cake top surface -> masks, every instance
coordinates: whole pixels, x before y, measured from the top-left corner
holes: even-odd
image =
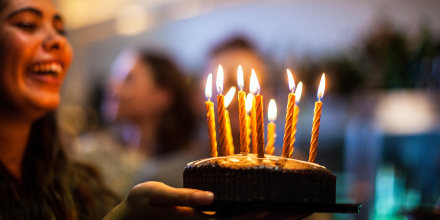
[[[265,158],[258,158],[256,154],[236,154],[236,155],[221,157],[208,158],[195,161],[188,164],[187,167],[219,166],[218,167],[237,169],[268,168],[283,170],[300,170],[317,171],[321,171],[330,173],[330,171],[323,166],[313,163],[298,160],[287,158],[270,155],[265,155]]]

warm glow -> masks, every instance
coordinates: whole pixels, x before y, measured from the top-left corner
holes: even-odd
[[[253,97],[254,97],[252,93],[248,93],[246,99],[245,104],[246,112],[249,114],[252,109],[253,101]]]
[[[292,74],[290,70],[288,69],[286,69],[287,74],[288,78],[289,90],[292,92],[294,92],[295,88],[295,82]]]
[[[223,69],[221,65],[219,65],[217,73],[216,85],[218,94],[222,94],[223,90],[223,88],[224,74]]]
[[[152,17],[148,14],[142,5],[133,3],[134,4],[128,4],[118,9],[114,19],[115,29],[117,33],[125,35],[135,35],[141,33],[151,27],[154,22]]]
[[[325,85],[325,75],[323,72],[321,79],[320,84],[319,86],[317,95],[318,101],[322,101],[320,100],[322,99],[324,95]]]
[[[227,93],[225,96],[225,108],[227,108],[232,101],[236,91],[236,88],[235,87],[231,87],[231,88]]]
[[[397,90],[395,91],[391,91],[381,94],[380,98],[379,98],[375,107],[375,122],[370,122],[381,129],[381,131],[387,134],[400,135],[404,135],[425,134],[433,131],[437,125],[438,117],[437,111],[435,106],[437,103],[433,102],[430,96],[426,95],[426,91],[402,90]],[[352,134],[357,131],[351,131]]]
[[[260,92],[260,87],[257,76],[256,77],[256,73],[254,69],[252,69],[252,71],[250,79],[250,92],[254,94],[259,94]]]
[[[297,86],[297,87],[295,91],[295,103],[298,104],[300,102],[302,94],[303,86],[302,82],[300,81]]]
[[[268,112],[268,117],[269,121],[271,121],[272,122],[276,120],[277,114],[277,108],[276,103],[274,99],[271,99],[269,103]]]
[[[241,92],[243,90],[244,84],[243,73],[243,69],[241,65],[239,65],[237,71],[237,78],[238,86]]]
[[[212,73],[210,73],[207,78],[205,89],[205,96],[207,100],[210,100],[212,96]]]

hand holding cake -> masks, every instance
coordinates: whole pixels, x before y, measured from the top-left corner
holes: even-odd
[[[202,213],[195,211],[189,207],[196,207],[211,204],[214,198],[214,194],[211,192],[192,189],[178,188],[174,188],[159,182],[150,181],[136,185],[130,192],[127,198],[116,207],[112,211],[106,215],[105,220],[118,219],[144,219],[148,217],[150,219],[206,219],[210,216],[205,215]]]

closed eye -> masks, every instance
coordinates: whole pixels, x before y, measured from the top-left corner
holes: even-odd
[[[21,22],[17,23],[14,25],[20,28],[28,31],[31,31],[35,30],[36,26],[36,24],[32,23],[24,22]]]

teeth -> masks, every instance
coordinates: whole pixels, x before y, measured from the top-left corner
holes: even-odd
[[[55,63],[46,63],[36,64],[32,66],[31,67],[30,69],[34,72],[48,73],[50,72],[58,74],[62,72],[62,67],[59,63],[53,62]]]

